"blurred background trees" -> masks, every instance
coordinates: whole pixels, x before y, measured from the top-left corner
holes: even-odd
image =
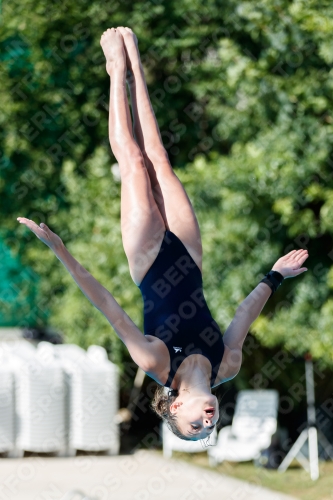
[[[1,279],[1,324],[12,324],[14,316],[20,326],[43,326],[47,323],[63,331],[66,340],[85,346],[96,342],[106,347],[112,360],[122,365],[129,356],[105,319],[86,300],[51,252],[15,221],[18,215],[45,222],[60,235],[74,256],[109,289],[138,326],[142,327],[142,306],[140,294],[129,275],[120,235],[120,185],[107,137],[107,118],[109,83],[99,42],[102,31],[111,26],[129,26],[136,32],[153,104],[171,162],[189,193],[199,219],[204,247],[204,279],[206,298],[222,330],[226,328],[236,308],[278,257],[294,248],[309,249],[308,273],[283,284],[250,331],[264,347],[282,347],[300,356],[309,350],[324,369],[333,365],[332,313],[333,259],[331,212],[333,205],[333,124],[332,103],[333,77],[333,6],[330,1],[280,0],[260,0],[254,3],[231,0],[158,0],[86,1],[14,0],[3,5],[1,31],[0,196],[2,253],[6,255],[6,278]],[[32,281],[20,289],[20,300],[14,300],[15,274],[22,272],[22,264]]]

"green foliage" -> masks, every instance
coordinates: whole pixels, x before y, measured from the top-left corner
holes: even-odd
[[[253,332],[266,347],[281,344],[299,354],[309,350],[327,366],[333,366],[333,340],[331,322],[333,309],[332,232],[331,216],[333,205],[333,118],[332,114],[333,8],[332,2],[271,0],[252,2],[209,0],[95,2],[65,0],[61,3],[42,0],[15,0],[4,5],[1,42],[2,90],[0,120],[0,206],[5,241],[18,238],[16,250],[40,277],[39,318],[35,321],[44,323],[47,309],[51,308],[51,323],[63,330],[68,339],[85,346],[94,341],[106,346],[117,362],[124,358],[125,352],[103,317],[89,305],[54,256],[21,227],[17,228],[15,218],[19,215],[47,222],[63,239],[78,260],[109,289],[137,324],[142,327],[141,301],[139,291],[130,278],[121,242],[120,225],[120,186],[109,172],[113,161],[107,142],[107,115],[108,83],[99,42],[100,35],[107,27],[121,25],[132,27],[137,34],[153,103],[170,158],[191,197],[201,225],[204,249],[204,281],[208,303],[222,328],[226,327],[239,303],[251,290],[279,256],[293,248],[307,247],[310,253],[309,272],[299,278],[285,282],[253,327]]]
[[[7,327],[18,326],[27,327],[35,325],[36,320],[39,316],[36,306],[38,290],[39,277],[31,268],[23,267],[18,257],[13,257],[11,250],[0,239],[0,302],[1,306],[0,311],[0,325]],[[44,317],[44,321],[48,318]]]

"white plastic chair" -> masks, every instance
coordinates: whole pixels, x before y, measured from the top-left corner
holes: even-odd
[[[279,396],[277,390],[243,390],[238,393],[232,425],[222,428],[219,433],[216,446],[208,448],[208,452],[210,463],[213,466],[226,460],[236,462],[252,460],[260,457],[260,451],[266,448],[270,445],[272,436],[277,430],[277,417],[279,400]]]

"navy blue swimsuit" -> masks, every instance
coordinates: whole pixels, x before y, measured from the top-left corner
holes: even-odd
[[[144,334],[155,336],[163,341],[168,349],[170,357],[170,372],[165,386],[170,387],[178,368],[184,359],[192,354],[201,354],[208,358],[212,366],[211,385],[213,387],[221,363],[224,351],[224,345],[221,331],[212,317],[203,294],[202,273],[179,238],[170,231],[166,231],[158,255],[139,286],[144,300]]]

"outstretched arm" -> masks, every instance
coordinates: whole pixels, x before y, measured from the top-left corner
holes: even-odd
[[[88,300],[105,316],[116,332],[118,336],[125,344],[128,349],[133,360],[145,371],[149,371],[150,366],[154,362],[152,350],[150,348],[150,343],[120,306],[108,290],[106,289],[72,256],[63,243],[61,239],[44,224],[38,225],[34,222],[26,218],[18,217],[19,222],[24,224],[42,241],[53,251],[56,256],[64,265]]]
[[[235,363],[239,371],[242,358],[242,347],[247,334],[251,325],[259,315],[271,294],[271,289],[266,283],[259,283],[256,287],[239,306],[233,319],[226,331],[223,337],[224,343],[233,351]],[[303,265],[308,256],[307,250],[294,250],[279,259],[274,265],[272,270],[277,271],[285,278],[289,278],[297,276],[307,270]]]

